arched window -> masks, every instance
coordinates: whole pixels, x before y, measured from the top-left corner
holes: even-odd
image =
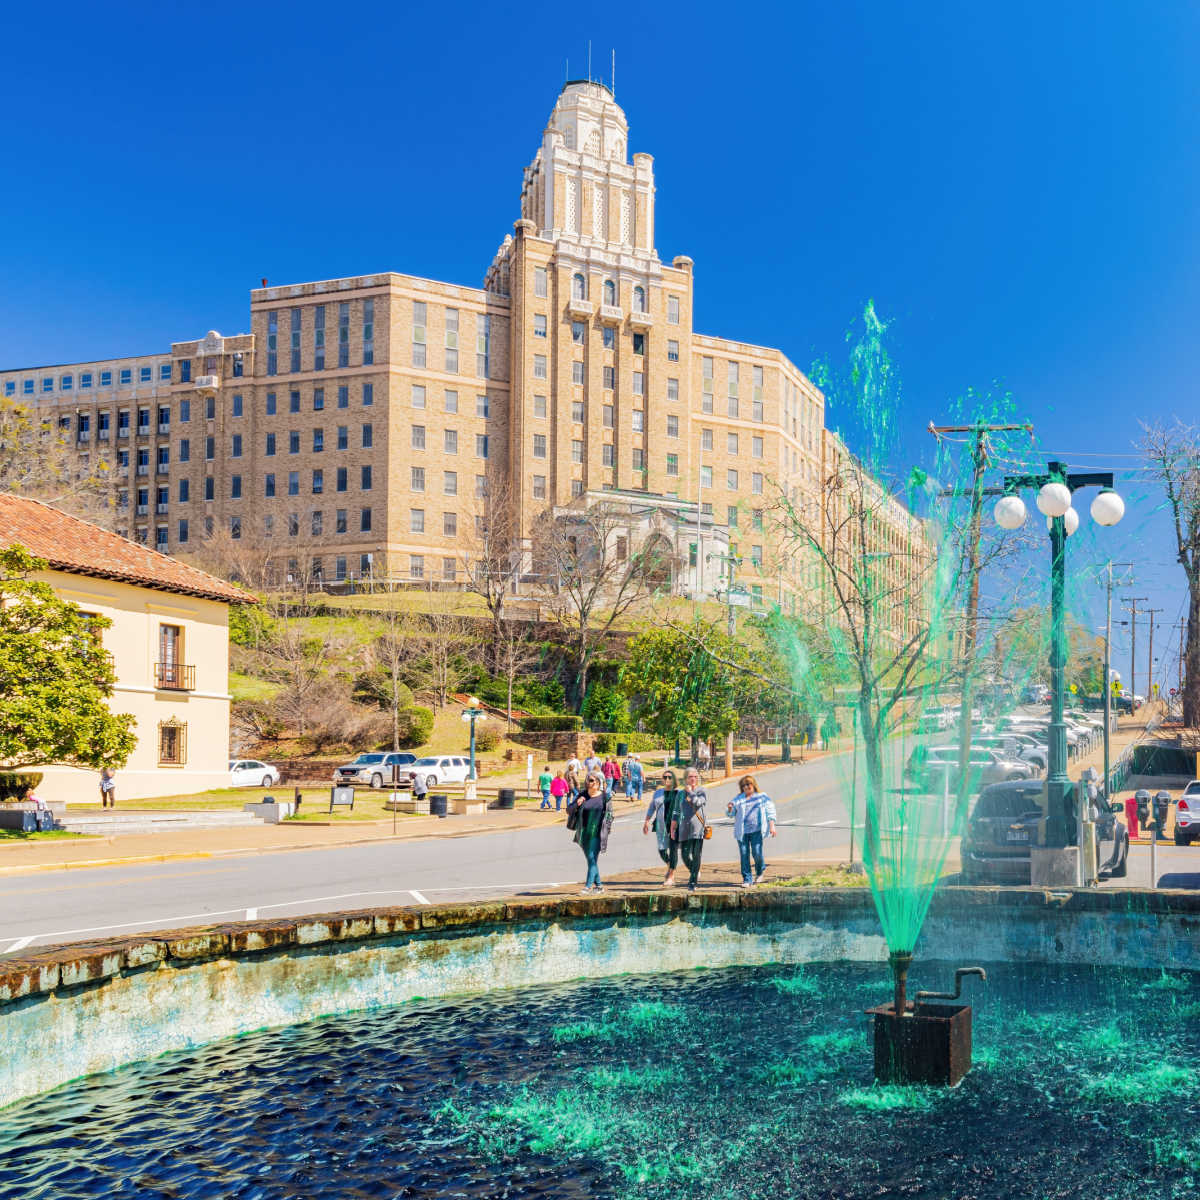
[[[586,300],[586,281],[584,276],[580,273],[576,273],[573,277],[572,284],[572,299]]]
[[[616,289],[615,282],[610,279],[606,279],[603,286],[604,304],[611,306],[616,306]]]
[[[646,295],[644,287],[640,285],[634,287],[633,298],[633,305],[634,311],[641,312],[646,312]]]

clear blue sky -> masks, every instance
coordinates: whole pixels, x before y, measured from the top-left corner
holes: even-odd
[[[27,6],[6,13],[0,281],[0,367],[160,351],[172,340],[247,329],[248,291],[263,275],[278,283],[391,269],[476,285],[517,212],[522,168],[534,153],[569,59],[572,77],[584,74],[590,37],[594,75],[608,78],[611,48],[617,51],[616,95],[631,123],[630,147],[656,156],[659,254],[696,259],[696,329],[780,347],[801,365],[844,353],[844,332],[869,297],[892,323],[893,352],[904,379],[903,458],[925,453],[924,425],[968,389],[1009,388],[1047,449],[1082,455],[1072,465],[1127,465],[1140,420],[1195,413],[1200,311],[1200,8],[1180,3],[828,4],[495,5],[311,4],[285,6],[145,4]],[[1140,588],[1177,618],[1182,580],[1158,521],[1144,542],[1153,497],[1137,478],[1124,485],[1131,512],[1120,532],[1080,539],[1079,557],[1148,557]]]

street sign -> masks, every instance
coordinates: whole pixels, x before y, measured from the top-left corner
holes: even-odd
[[[1177,689],[1173,687],[1171,688],[1170,689],[1170,695],[1173,696],[1177,695]]]
[[[533,755],[527,755],[526,774],[527,781],[531,781],[533,778]]]

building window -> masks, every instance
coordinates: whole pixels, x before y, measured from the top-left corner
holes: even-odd
[[[477,434],[475,437],[476,453],[476,457],[486,459],[488,456],[488,435],[484,434]]]
[[[533,337],[544,339],[547,337],[547,317],[542,314],[535,314],[533,320]]]
[[[324,437],[323,428],[315,428],[312,432],[312,453],[318,453],[323,452],[324,446]]]
[[[615,467],[615,447],[610,443],[606,443],[602,445],[602,465],[607,468]]]
[[[583,496],[583,480],[575,479],[571,481],[571,497],[577,499]]]
[[[229,524],[230,530],[230,535],[233,540],[240,540],[242,532],[242,524],[240,516],[231,516]]]
[[[754,400],[752,403],[752,419],[756,422],[760,423],[764,421],[764,403],[760,400]]]
[[[476,498],[484,498],[488,496],[487,475],[477,474],[475,477],[475,494]]]
[[[299,372],[301,368],[301,346],[302,312],[301,308],[295,307],[290,310],[290,370],[294,373]]]
[[[272,376],[277,374],[278,313],[278,311],[272,311],[267,314],[267,375]],[[182,370],[183,365],[181,362],[181,379],[186,380]],[[188,365],[190,375],[190,361]]]
[[[632,469],[636,472],[640,472],[645,470],[645,450],[638,448],[634,448],[631,452],[631,463]]]
[[[415,579],[424,579],[424,559],[423,555],[413,554],[410,557],[409,570],[410,578]]]
[[[426,350],[427,304],[423,302],[413,302],[412,331],[412,363],[414,367],[425,368],[427,359]]]
[[[323,512],[320,510],[314,510],[311,514],[311,521],[310,526],[312,536],[318,537],[323,535]]]
[[[445,471],[443,491],[445,495],[458,495],[457,471]]]
[[[679,362],[679,343],[675,340],[669,340],[667,346],[667,353],[668,361],[675,362]]]
[[[370,532],[372,529],[372,509],[369,507],[363,507],[360,511],[360,532]]]
[[[704,451],[713,451],[713,430],[706,428],[701,430],[701,449]]]
[[[583,400],[574,400],[571,402],[572,418],[573,423],[583,423],[585,419],[585,406]]]
[[[585,381],[585,367],[583,361],[576,361],[572,363],[572,383],[581,387]]]
[[[425,509],[415,508],[410,510],[410,533],[425,533]]]
[[[763,510],[759,509],[754,509],[752,515],[752,521],[753,527],[757,530],[763,530]]]
[[[179,519],[177,529],[177,543],[184,544],[188,542],[188,538],[189,532],[187,519]]]
[[[700,469],[700,486],[704,488],[712,488],[713,484],[713,470],[711,466],[702,466]]]
[[[297,496],[299,493],[299,471],[290,471],[288,477],[288,496]]]
[[[362,448],[373,448],[373,427],[371,423],[362,424],[361,431],[361,438]]]
[[[288,514],[288,535],[291,537],[297,537],[299,534],[299,515],[293,512]]]
[[[372,489],[372,467],[368,465],[361,466],[360,477],[360,490],[366,491]]]
[[[727,400],[727,412],[729,417],[733,418],[737,418],[739,414],[739,402],[736,396],[730,395]]]
[[[644,395],[644,373],[636,370],[633,374],[633,395]]]
[[[476,337],[476,373],[479,378],[485,379],[489,378],[490,334],[490,314],[481,314],[476,317],[477,332]]]
[[[205,461],[212,462],[215,457],[215,438],[210,436],[205,438]],[[139,451],[139,466],[141,458],[143,451]]]
[[[444,581],[452,582],[456,580],[456,563],[454,557],[443,557],[443,569],[442,576]]]
[[[534,499],[546,499],[546,476],[542,475],[534,475],[532,478],[532,494]]]
[[[313,411],[321,411],[324,407],[324,388],[315,388],[313,394]]]
[[[679,325],[680,311],[679,296],[668,296],[667,303],[667,318],[668,324]]]
[[[587,285],[585,277],[582,273],[576,273],[572,279],[572,298],[578,300],[587,300]]]
[[[275,456],[276,452],[276,434],[273,432],[266,434],[265,443],[265,456]]]
[[[291,431],[289,434],[289,453],[294,455],[300,453],[300,435],[298,431]]]
[[[344,450],[348,449],[348,426],[337,426],[336,446],[338,450]]]
[[[446,308],[445,313],[445,370],[449,373],[458,373],[458,349],[459,313],[457,309]]]
[[[345,301],[339,303],[338,320],[338,367],[349,367],[349,361],[350,303]]]
[[[535,395],[533,398],[533,416],[536,418],[546,418],[547,414],[547,398],[543,395]]]
[[[179,374],[180,382],[186,383],[191,381],[191,360],[182,360],[179,365],[180,375]],[[106,376],[111,379],[107,371],[102,374],[102,385],[109,386],[104,381]],[[274,370],[268,370],[268,374],[275,374]],[[268,356],[270,360],[274,356]]]
[[[666,454],[666,474],[669,476],[678,476],[679,472],[678,458],[678,454]]]
[[[374,347],[373,343],[374,323],[374,301],[371,297],[363,301],[363,348],[362,359],[363,365],[372,365],[374,360]]]
[[[534,267],[534,295],[539,298],[545,298],[548,294],[548,282],[547,271],[545,267]]]
[[[443,513],[443,536],[452,537],[456,536],[457,530],[457,515],[454,513]]]
[[[732,529],[736,529],[738,522],[738,510],[736,506],[727,506],[727,524]]]
[[[340,409],[347,409],[349,406],[348,394],[349,396],[349,387],[346,385],[340,385],[337,390],[337,407]]]
[[[158,723],[158,765],[184,765],[187,760],[187,724],[173,718]]]
[[[448,429],[444,431],[444,453],[449,454],[457,454],[457,430]]]
[[[584,345],[586,340],[586,328],[583,322],[574,321],[571,326],[572,332],[572,342],[576,345]]]
[[[756,472],[752,474],[752,492],[755,494],[763,494],[763,475]]]
[[[727,472],[727,488],[730,490],[737,490],[738,486],[738,472],[734,469],[729,469]]]
[[[489,414],[489,400],[486,394],[476,396],[476,416],[480,418],[488,418]]]
[[[638,409],[633,409],[631,415],[633,432],[639,433],[644,432],[644,410]]]
[[[668,415],[666,422],[666,436],[672,438],[679,438],[679,418],[675,415]]]
[[[542,434],[533,434],[533,457],[543,459],[547,458],[547,451],[546,436]]]
[[[459,410],[459,398],[457,390],[446,390],[444,394],[444,411],[449,414],[457,414]]]
[[[267,392],[265,402],[265,409],[266,415],[275,415],[277,411],[277,398],[275,392]]]
[[[646,293],[645,288],[641,285],[636,285],[633,290],[633,311],[643,313],[647,311],[646,304]]]
[[[335,556],[335,579],[341,581],[345,580],[347,576],[347,560],[345,556]]]
[[[348,469],[344,467],[338,467],[336,473],[336,490],[342,494],[348,490]]]
[[[346,533],[348,528],[347,513],[347,509],[335,509],[335,533],[342,534]]]
[[[413,449],[425,450],[426,446],[426,427],[422,425],[415,425],[411,427],[411,445]]]
[[[610,391],[615,389],[615,367],[607,365],[603,367],[603,389]]]
[[[410,468],[410,489],[414,492],[423,493],[425,490],[425,468],[414,466]]]
[[[616,333],[615,329],[611,326],[606,325],[602,331],[602,345],[604,349],[611,350],[615,348]]]
[[[758,435],[752,438],[752,457],[756,459],[761,459],[764,455],[764,439]]]
[[[645,352],[645,335],[642,333],[634,333],[632,337],[632,342],[633,352],[635,355],[644,356]]]
[[[727,434],[727,451],[729,455],[737,456],[739,451],[739,441],[737,433],[732,432]]]
[[[313,371],[325,371],[325,307],[322,303],[312,310],[312,365]]]
[[[582,464],[584,460],[584,444],[582,440],[576,439],[572,441],[572,462],[576,464]]]
[[[273,498],[276,494],[276,486],[274,473],[267,473],[264,477],[264,494],[266,498]]]
[[[411,397],[411,405],[414,409],[425,410],[427,398],[425,386],[421,385],[413,385]]]
[[[364,383],[362,390],[362,403],[363,407],[368,407],[373,406],[373,383]]]
[[[547,379],[547,358],[543,355],[534,355],[533,376],[537,379]]]

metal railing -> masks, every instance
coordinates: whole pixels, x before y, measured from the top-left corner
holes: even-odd
[[[190,691],[195,689],[195,665],[166,662],[157,662],[154,666],[155,687],[164,690],[183,690]]]

